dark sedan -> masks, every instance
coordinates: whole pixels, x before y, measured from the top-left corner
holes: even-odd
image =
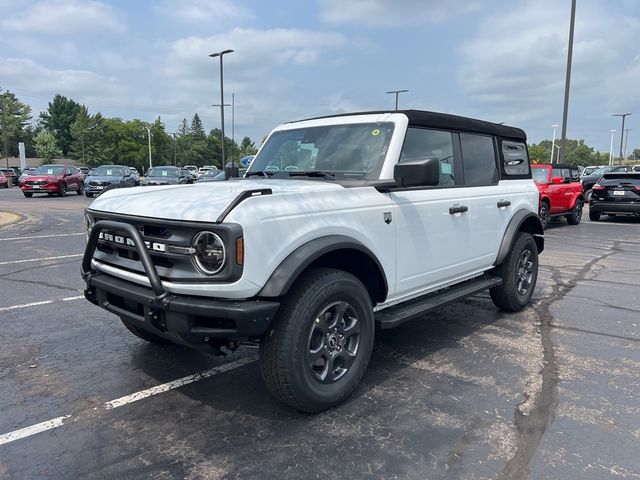
[[[85,193],[87,197],[92,197],[101,193],[108,187],[113,188],[130,187],[135,186],[135,178],[128,167],[119,165],[104,165],[93,169],[90,175],[85,178]]]
[[[146,177],[141,181],[141,185],[146,185],[150,186],[155,185],[168,185],[185,184],[189,181],[184,170],[177,167],[171,166],[158,166],[150,169],[147,173]]]
[[[601,179],[604,174],[616,172],[625,172],[630,171],[630,167],[618,165],[619,166],[607,166],[600,168],[596,170],[590,174],[582,177],[581,181],[586,199],[588,202],[592,194],[592,189],[595,184]]]
[[[627,215],[640,216],[640,173],[632,172],[625,173],[609,173],[604,175],[593,187],[592,191],[593,193],[589,202],[589,216],[592,221],[596,221],[600,219],[601,215]]]

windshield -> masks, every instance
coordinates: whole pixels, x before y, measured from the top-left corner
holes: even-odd
[[[595,170],[590,173],[589,175],[602,175],[606,173],[611,170],[611,167],[604,167]]]
[[[94,169],[92,175],[95,176],[123,176],[123,169],[120,167],[115,167],[101,166]]]
[[[277,131],[272,134],[252,162],[248,173],[264,171],[279,178],[300,178],[295,172],[323,172],[334,174],[337,179],[357,180],[368,179],[377,179],[382,168],[394,127],[393,123],[371,123],[369,124],[333,125]]]
[[[173,167],[154,167],[149,171],[147,176],[152,177],[178,177],[178,172],[177,168]]]
[[[534,181],[538,183],[548,183],[548,170],[545,168],[540,168],[534,167],[530,170],[532,170],[532,176]]]
[[[64,173],[65,167],[60,165],[44,165],[37,168],[34,173],[37,175],[63,175]]]

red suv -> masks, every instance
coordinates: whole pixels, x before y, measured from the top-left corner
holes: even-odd
[[[73,166],[57,164],[43,165],[39,167],[22,183],[21,188],[25,197],[32,197],[34,193],[46,193],[50,195],[56,194],[61,197],[65,197],[68,191],[75,191],[79,195],[84,194],[84,185],[83,176],[80,170]]]
[[[580,181],[579,169],[575,166],[560,164],[533,164],[532,169],[532,176],[540,192],[539,215],[545,229],[552,217],[565,216],[569,224],[576,225],[580,223],[584,202],[583,187]]]

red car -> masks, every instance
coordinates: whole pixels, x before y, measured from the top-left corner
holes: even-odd
[[[50,195],[56,194],[61,197],[65,197],[68,191],[75,191],[79,195],[84,194],[84,184],[82,172],[77,168],[69,165],[43,165],[39,167],[22,183],[21,188],[24,196],[30,198],[35,193],[46,193]]]
[[[6,177],[3,172],[0,171],[0,187],[5,188],[9,187],[8,186],[8,181]]]
[[[540,193],[539,216],[545,229],[552,217],[565,216],[569,224],[576,225],[580,223],[584,204],[583,187],[580,181],[579,169],[575,166],[562,164],[533,164],[532,169],[532,175]]]

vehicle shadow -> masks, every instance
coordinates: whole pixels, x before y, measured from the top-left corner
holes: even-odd
[[[495,308],[486,297],[475,297],[435,310],[422,318],[411,321],[391,330],[377,330],[371,359],[365,375],[352,398],[332,411],[345,408],[357,410],[358,399],[366,396],[389,379],[396,378],[401,370],[411,367],[411,363],[425,361],[440,350],[451,350],[465,348],[460,344],[461,340],[502,318],[504,314]],[[304,423],[309,416],[282,405],[273,398],[265,387],[261,377],[258,361],[231,371],[180,388],[180,392],[192,399],[217,410],[236,412],[240,414],[260,417],[273,420],[298,419]],[[161,383],[228,363],[249,355],[257,355],[258,349],[242,348],[227,357],[215,357],[191,349],[175,346],[159,347],[144,343],[133,355],[133,366]]]

